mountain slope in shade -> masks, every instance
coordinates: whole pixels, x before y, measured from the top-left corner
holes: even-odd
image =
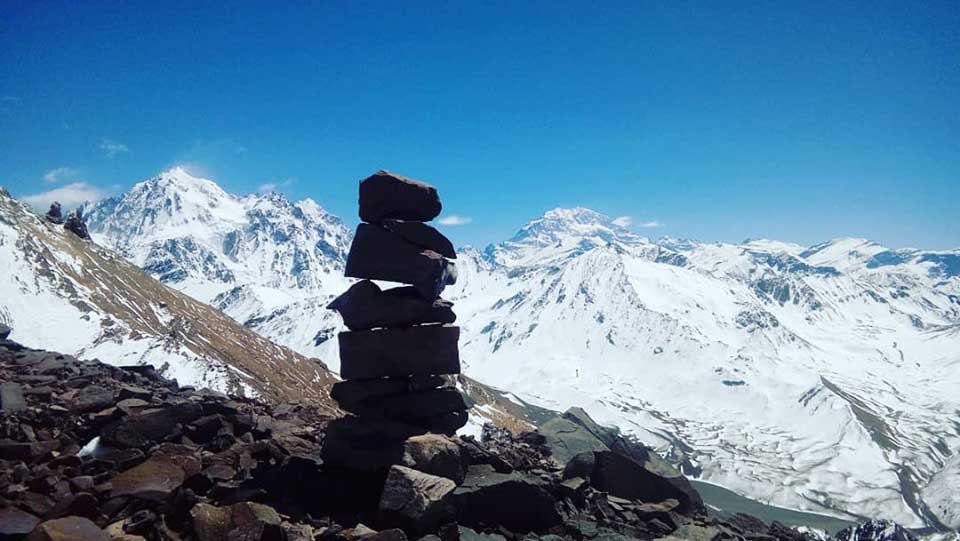
[[[960,380],[960,251],[892,250],[860,239],[839,239],[809,248],[767,239],[715,244],[667,238],[654,242],[589,209],[554,209],[521,229],[512,239],[482,250],[464,249],[457,261],[459,282],[443,295],[456,302],[465,374],[509,392],[519,400],[555,410],[581,405],[593,416],[636,434],[700,478],[777,505],[850,517],[883,517],[911,525],[958,525],[943,503],[957,500],[960,489],[952,484],[960,443],[956,392]],[[233,197],[194,179],[179,178],[174,190],[163,179],[186,175],[175,170],[141,184],[119,199],[99,204],[91,213],[94,237],[117,247],[166,283],[222,309],[244,325],[302,353],[328,359],[336,371],[335,337],[342,324],[325,304],[346,286],[342,276],[343,255],[351,234],[334,218],[298,222],[290,204],[278,196]],[[192,213],[188,236],[176,221],[161,219],[170,200]],[[231,258],[227,238],[259,238],[244,258]],[[293,258],[264,254],[299,254],[311,262],[302,271]],[[258,220],[249,215],[260,204],[273,209]],[[152,216],[152,230],[139,225],[142,216]],[[341,250],[315,248],[321,237],[330,245]],[[264,234],[279,226],[291,235]],[[186,204],[210,196],[201,206]]]
[[[335,379],[322,363],[274,344],[207,305],[160,283],[113,251],[82,239],[42,218],[0,188],[0,259],[3,263],[0,281],[0,320],[14,329],[12,337],[32,346],[65,351],[79,357],[102,358],[118,364],[152,364],[182,384],[208,387],[216,390],[274,400],[306,399],[321,404],[331,404],[327,390]]]

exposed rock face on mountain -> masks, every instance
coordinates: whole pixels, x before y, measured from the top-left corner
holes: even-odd
[[[100,357],[122,365],[154,365],[165,375],[183,383],[272,400],[302,399],[335,407],[328,395],[330,385],[337,380],[322,363],[274,344],[207,305],[162,284],[110,250],[85,240],[36,214],[0,190],[0,319],[15,329],[13,337],[38,347],[56,347],[79,357]]]
[[[689,472],[765,502],[798,509],[894,519],[912,526],[960,527],[955,506],[960,438],[955,420],[960,368],[960,251],[893,250],[862,239],[839,239],[811,247],[767,240],[727,244],[665,238],[653,242],[588,209],[556,209],[525,225],[511,240],[481,250],[463,249],[457,260],[457,282],[443,294],[457,305],[464,373],[510,393],[520,403],[561,410],[578,405],[597,418],[639,436]],[[266,257],[223,258],[217,255],[229,231],[246,228],[246,212],[225,213],[233,201],[260,201],[260,205],[298,206],[261,196],[237,198],[189,182],[165,183],[172,172],[142,184],[118,200],[99,205],[89,221],[95,239],[128,251],[140,265],[152,249],[156,257],[149,271],[175,287],[225,310],[231,317],[283,345],[323,359],[338,372],[337,333],[344,329],[339,317],[323,308],[351,285],[341,276],[351,232],[331,218],[314,225],[327,238],[342,239],[327,271],[310,272],[311,279],[290,280],[292,264],[277,265],[282,285],[259,270]],[[264,238],[264,253],[311,252],[315,242],[299,234]],[[189,226],[141,225],[140,215],[168,215],[168,199],[192,217]],[[254,230],[289,223],[287,213],[266,213]],[[188,205],[205,192],[203,205]],[[121,206],[138,212],[115,212]],[[184,279],[180,267],[192,269]]]
[[[345,475],[322,460],[335,420],[323,408],[297,401],[270,406],[255,400],[177,386],[148,367],[117,367],[0,341],[0,379],[18,387],[27,407],[0,411],[0,538],[15,540],[99,541],[220,540],[334,541],[427,539],[572,540],[595,539],[749,539],[814,540],[811,535],[741,514],[727,521],[709,517],[700,509],[688,509],[652,484],[642,499],[618,496],[598,490],[589,479],[564,477],[544,438],[535,432],[518,435],[488,427],[482,440],[417,435],[406,440],[395,462],[383,473]],[[876,535],[844,539],[888,540]],[[95,405],[80,395],[98,396]]]

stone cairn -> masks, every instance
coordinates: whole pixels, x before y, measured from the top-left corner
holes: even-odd
[[[456,281],[454,245],[438,231],[425,223],[437,217],[442,207],[435,187],[382,170],[359,183],[359,203],[361,220],[348,255],[345,275],[360,280],[328,306],[340,314],[349,330],[338,335],[343,382],[334,385],[331,394],[341,408],[356,415],[340,424],[346,426],[342,451],[332,461],[373,468],[389,462],[388,442],[427,432],[451,435],[467,422],[467,407],[460,392],[443,377],[460,373],[458,345],[459,328],[451,325],[455,320],[452,303],[439,297],[444,288]],[[398,282],[410,285],[382,290],[373,280]],[[381,460],[362,460],[363,451],[381,452]],[[333,441],[327,447],[337,447]]]

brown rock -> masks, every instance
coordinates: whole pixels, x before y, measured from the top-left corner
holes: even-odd
[[[364,331],[346,332],[338,334],[341,359],[341,376],[346,379],[368,379],[396,376],[450,374],[460,373],[460,366],[458,349],[459,327],[442,325]]]
[[[268,506],[252,502],[241,502],[227,507],[217,507],[203,503],[196,504],[190,511],[194,532],[198,541],[280,541],[283,537],[280,517],[274,509]]]
[[[411,437],[405,441],[403,450],[402,465],[429,474],[447,478],[458,484],[463,481],[466,473],[459,446],[447,437],[435,434],[425,434]]]
[[[382,280],[412,284],[423,297],[431,301],[437,298],[446,286],[456,282],[456,270],[454,264],[438,253],[415,245],[406,241],[401,237],[376,225],[359,224],[346,263],[345,276],[357,278]]]
[[[424,221],[430,221],[438,215],[442,208],[436,188],[425,183],[386,171],[381,170],[359,183],[359,215],[361,220],[371,223],[376,223],[386,219],[394,219]]]
[[[110,536],[89,519],[80,517],[67,517],[43,522],[28,536],[27,541],[111,541]]]
[[[336,310],[342,317],[346,326],[352,330],[365,330],[377,327],[391,327],[433,323],[449,324],[455,322],[456,316],[453,311],[451,302],[438,298],[432,301],[427,300],[415,287],[401,287],[382,290],[374,283],[368,280],[363,280],[354,285],[328,305],[329,309]]]
[[[131,496],[147,500],[159,501],[165,498],[183,483],[186,478],[200,471],[201,466],[198,459],[187,454],[156,454],[141,464],[123,472],[115,476],[111,481],[112,488],[110,497]]]

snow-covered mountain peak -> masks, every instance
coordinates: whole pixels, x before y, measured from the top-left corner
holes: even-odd
[[[830,266],[842,271],[861,267],[877,254],[888,251],[888,248],[869,240],[862,238],[838,238],[812,246],[798,255],[803,258],[810,264],[820,266]]]
[[[541,260],[574,255],[600,246],[615,245],[621,247],[632,247],[649,245],[649,240],[626,229],[604,214],[582,207],[558,208],[548,211],[540,217],[523,226],[510,240],[487,248],[486,253],[490,260],[501,265],[523,265],[531,263],[531,256]]]
[[[252,194],[242,197],[228,193],[212,180],[195,177],[182,167],[176,167],[136,184],[125,194],[99,203],[86,213],[91,233],[97,241],[117,249],[126,257],[165,283],[174,284],[205,302],[212,302],[220,295],[238,286],[307,289],[314,293],[322,291],[327,277],[341,269],[352,233],[341,221],[312,200],[293,203],[278,192]],[[267,298],[277,295],[263,293]]]

